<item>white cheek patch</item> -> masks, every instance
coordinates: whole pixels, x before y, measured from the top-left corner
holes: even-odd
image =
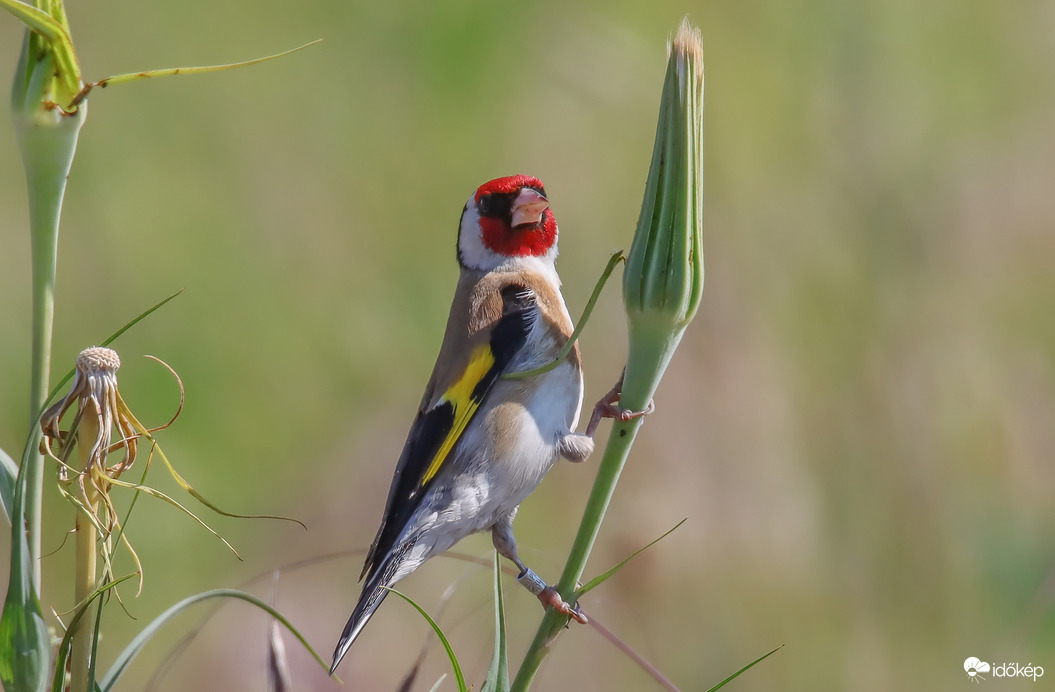
[[[493,270],[504,262],[507,258],[491,250],[484,245],[480,225],[480,218],[476,206],[474,193],[467,202],[461,218],[458,241],[458,252],[459,258],[464,267],[485,272]]]

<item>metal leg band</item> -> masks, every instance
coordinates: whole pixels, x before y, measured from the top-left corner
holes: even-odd
[[[537,596],[543,592],[547,588],[547,584],[535,573],[529,568],[525,568],[523,572],[517,577],[517,581],[525,587],[528,591]]]

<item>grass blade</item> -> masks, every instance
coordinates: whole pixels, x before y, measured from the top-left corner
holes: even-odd
[[[33,579],[34,573],[29,543],[25,527],[26,464],[25,459],[37,450],[27,448],[23,458],[22,472],[17,475],[12,501],[12,532],[9,586],[0,623],[0,679],[5,689],[30,692],[46,690],[50,649],[50,639]]]
[[[708,690],[708,692],[715,692],[740,675],[766,658],[770,656],[780,649],[783,648],[784,644],[781,645],[756,659],[731,675],[726,678],[716,685]]]
[[[18,467],[14,460],[0,448],[0,504],[9,523],[11,523],[17,477],[18,475]]]
[[[450,660],[457,683],[459,692],[468,692],[464,677],[460,665],[448,640],[438,625],[428,614],[424,609],[408,596],[395,589],[384,587],[388,591],[398,596],[403,599],[416,609],[427,621],[440,640],[444,647]]]
[[[502,574],[499,556],[496,550],[495,554],[494,573],[495,608],[496,623],[494,653],[486,678],[482,686],[482,692],[508,692],[510,687],[505,628],[505,620],[502,583]]]
[[[577,599],[586,593],[592,590],[611,577],[635,557],[665,538],[687,521],[687,518],[682,520],[668,531],[633,553],[605,572],[586,583],[584,586],[577,590],[575,598]]]
[[[100,684],[102,692],[110,691],[135,657],[152,637],[170,620],[193,605],[207,600],[219,598],[229,598],[243,600],[270,614],[298,639],[305,649],[310,652],[323,668],[328,671],[329,666],[304,637],[282,614],[265,602],[247,593],[233,589],[218,589],[197,594],[187,598],[172,606],[145,627],[121,653]]]

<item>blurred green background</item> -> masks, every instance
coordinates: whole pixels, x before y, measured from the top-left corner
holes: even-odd
[[[122,85],[94,93],[68,189],[60,245],[54,372],[63,374],[78,353],[179,287],[187,292],[117,341],[124,396],[145,423],[167,420],[177,389],[148,353],[170,362],[187,384],[185,414],[161,438],[169,457],[203,494],[230,511],[294,515],[310,527],[203,515],[240,549],[244,562],[167,505],[141,500],[130,533],[147,571],[141,599],[124,590],[133,621],[112,604],[104,621],[103,664],[167,604],[204,589],[237,585],[295,560],[366,547],[375,533],[395,461],[439,344],[457,271],[453,248],[460,208],[479,182],[522,171],[544,179],[562,229],[560,269],[570,310],[577,317],[611,249],[629,247],[651,150],[668,34],[686,13],[703,28],[706,62],[706,293],[636,446],[586,574],[595,575],[684,518],[685,525],[584,601],[585,608],[686,690],[704,689],[779,643],[787,646],[735,683],[736,689],[964,690],[964,658],[1055,667],[1055,5],[1046,0],[936,0],[520,3],[152,2],[69,3],[76,46],[88,80],[133,70],[235,61],[323,38],[323,44],[282,60],[235,72]],[[29,258],[25,186],[12,134],[0,141],[0,445],[17,458],[28,426]],[[262,690],[267,621],[242,603],[223,607],[157,689]],[[433,613],[448,586],[459,587],[439,618],[477,683],[488,665],[493,618],[489,570],[439,557],[401,585]],[[516,526],[522,553],[541,575],[556,578],[572,539],[596,466],[560,464],[523,507]],[[359,552],[282,575],[278,605],[327,656],[358,594]],[[390,598],[339,670],[349,689],[395,689],[427,641],[427,625],[405,604]],[[589,627],[566,631],[539,675],[538,689],[652,690],[650,679]],[[590,402],[608,390],[626,353],[618,284],[612,284],[582,340]],[[196,621],[197,613],[178,620],[136,660],[121,689],[142,690],[160,660]],[[44,608],[70,609],[73,545],[45,558]],[[535,600],[509,582],[512,662],[517,665],[541,614]],[[49,485],[44,552],[59,548],[73,514]],[[336,689],[300,648],[287,643],[298,689]],[[0,75],[13,75],[22,31],[7,14],[0,16]],[[434,642],[415,689],[427,690],[448,667]],[[478,535],[458,550],[489,557],[489,538]],[[1032,683],[988,678],[986,689],[1022,689]],[[179,494],[158,465],[153,483]],[[248,587],[268,596],[267,578]]]

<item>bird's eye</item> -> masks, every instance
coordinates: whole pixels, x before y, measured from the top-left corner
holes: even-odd
[[[493,214],[494,200],[491,195],[484,195],[479,200],[477,204],[479,213],[484,216],[487,216]]]

